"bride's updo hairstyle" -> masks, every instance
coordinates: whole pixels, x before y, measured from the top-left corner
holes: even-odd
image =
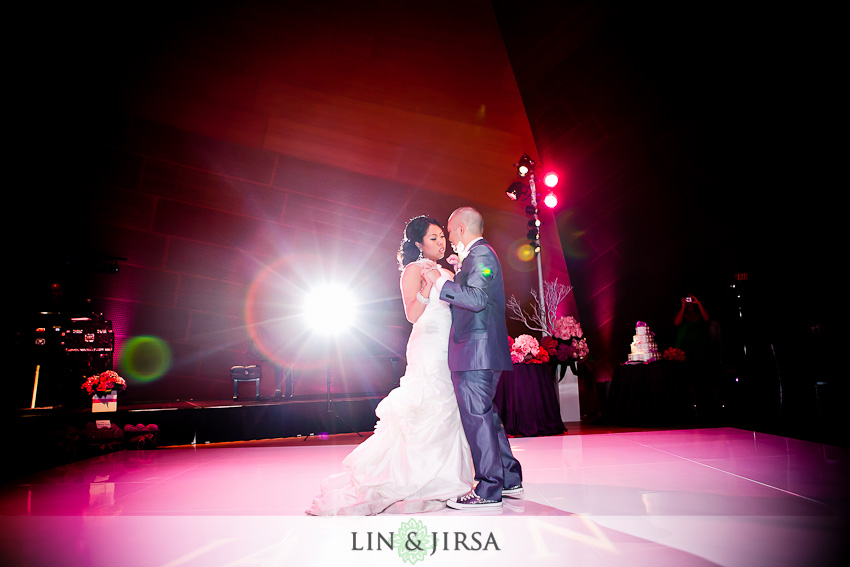
[[[416,245],[417,243],[421,244],[431,225],[442,226],[436,219],[421,215],[410,220],[405,228],[404,237],[399,247],[397,258],[400,270],[410,263],[418,259],[420,254],[420,250]]]

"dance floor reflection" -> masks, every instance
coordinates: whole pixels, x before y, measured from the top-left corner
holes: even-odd
[[[432,565],[520,564],[524,565],[661,566],[722,565],[726,566],[847,565],[845,536],[848,507],[850,450],[738,429],[719,428],[510,439],[515,453],[524,466],[525,500],[507,500],[501,512],[482,514],[446,510],[417,516],[383,515],[367,518],[314,518],[303,515],[324,476],[339,470],[341,460],[360,439],[351,435],[323,442],[192,447],[114,453],[34,474],[3,486],[0,495],[0,560],[5,565],[179,566],[270,565],[329,565],[333,560],[355,565],[402,565],[420,561]],[[401,533],[408,539],[390,543]]]

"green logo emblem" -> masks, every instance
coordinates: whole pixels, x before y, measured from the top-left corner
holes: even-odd
[[[398,551],[399,556],[404,562],[408,562],[412,564],[424,560],[433,547],[433,537],[428,532],[422,521],[411,518],[409,522],[403,522],[394,537],[393,545]]]

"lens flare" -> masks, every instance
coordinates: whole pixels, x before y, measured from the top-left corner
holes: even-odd
[[[354,323],[356,308],[355,297],[342,286],[334,285],[328,285],[314,289],[305,300],[304,309],[304,316],[308,324],[317,332],[325,334],[335,334],[345,331]]]
[[[526,273],[536,270],[536,263],[530,260],[534,260],[533,253],[529,248],[529,241],[524,238],[519,238],[509,245],[507,252],[504,256],[505,263],[515,272]]]
[[[518,259],[524,262],[531,261],[535,256],[534,248],[529,244],[525,244],[518,247],[516,255]]]
[[[250,286],[245,301],[245,315],[246,329],[253,344],[268,360],[280,364],[291,364],[293,354],[304,339],[300,332],[304,327],[299,317],[300,297],[307,286],[306,280],[298,270],[298,266],[315,264],[307,254],[300,256],[284,256],[267,265],[259,272]]]
[[[368,280],[369,272],[363,268],[362,257],[353,258],[348,248],[337,250],[332,247],[317,253],[309,245],[300,251],[288,253],[262,266],[258,271],[248,290],[244,308],[245,322],[244,333],[251,356],[287,367],[297,368],[299,373],[310,372],[320,369],[324,375],[330,358],[338,356],[336,344],[355,349],[354,343],[364,337],[364,328],[370,328],[370,319],[363,312],[377,286]],[[371,287],[363,292],[364,281]]]
[[[172,355],[169,346],[161,339],[151,336],[140,336],[129,339],[123,346],[120,363],[122,370],[127,376],[139,381],[146,382],[154,381],[163,376],[170,366],[172,361]]]

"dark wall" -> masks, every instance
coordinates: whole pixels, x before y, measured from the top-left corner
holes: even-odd
[[[494,0],[499,22],[541,157],[566,171],[562,202],[556,216],[580,314],[596,358],[593,366],[597,379],[607,379],[626,356],[636,320],[647,321],[658,333],[662,346],[672,346],[676,335],[672,322],[683,294],[696,294],[723,329],[727,367],[732,371],[745,362],[742,348],[748,343],[750,364],[757,357],[761,373],[769,374],[763,398],[776,399],[776,362],[769,348],[773,343],[788,375],[804,374],[797,361],[817,359],[817,368],[809,368],[804,396],[812,398],[815,380],[830,374],[810,346],[800,353],[799,345],[823,341],[811,327],[835,333],[833,234],[827,197],[834,182],[836,149],[828,140],[835,109],[834,44],[830,14],[724,5],[663,6],[614,2],[521,2]],[[747,282],[736,281],[736,274],[747,274]]]
[[[527,230],[523,208],[503,196],[515,173],[512,164],[524,153],[537,154],[491,5],[478,0],[411,6],[396,2],[300,2],[126,3],[106,11],[94,7],[26,14],[21,21],[39,21],[44,31],[16,59],[13,117],[18,135],[13,163],[26,181],[18,186],[25,214],[15,215],[13,265],[23,277],[14,284],[16,321],[50,304],[47,286],[56,280],[65,286],[64,313],[102,313],[115,324],[120,371],[132,379],[125,400],[230,397],[229,366],[246,362],[244,353],[261,328],[288,343],[278,356],[289,363],[300,352],[302,363],[312,366],[323,389],[325,352],[302,349],[325,341],[305,334],[297,315],[304,296],[317,281],[341,280],[363,302],[362,332],[374,338],[368,345],[349,341],[348,350],[368,355],[376,342],[403,348],[409,328],[401,311],[395,255],[407,219],[425,212],[444,221],[455,207],[470,203],[484,212],[488,236],[503,258],[509,292],[525,298],[537,279],[532,265],[513,260]],[[173,360],[161,378],[147,381],[133,379],[125,347],[129,338],[153,336],[170,349]],[[548,236],[549,270],[568,280],[554,229]],[[26,353],[28,336],[18,336],[16,346]],[[273,381],[264,379],[262,395],[270,395]]]

